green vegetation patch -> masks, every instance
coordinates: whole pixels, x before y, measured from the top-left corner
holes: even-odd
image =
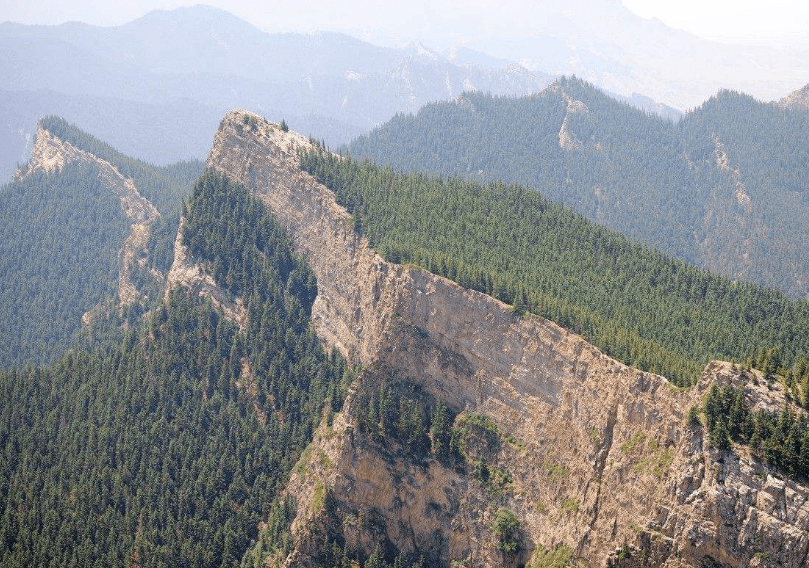
[[[636,431],[629,439],[622,444],[621,451],[624,454],[633,454],[633,460],[635,464],[633,468],[634,472],[647,473],[652,473],[659,478],[666,473],[673,462],[674,456],[674,452],[673,448],[661,448],[656,439],[647,437],[642,431]]]
[[[644,433],[637,430],[621,447],[621,452],[625,454],[632,453],[635,449],[640,447],[645,441],[646,437]]]
[[[518,451],[524,450],[528,446],[524,441],[514,437],[514,436],[510,434],[505,437],[505,441],[512,446]]]
[[[410,381],[401,381],[390,384],[382,383],[377,388],[364,387],[359,394],[359,403],[353,406],[358,426],[374,443],[383,444],[387,450],[397,449],[416,459],[424,458],[433,450],[437,456],[447,457],[451,454],[450,433],[451,416],[445,405],[439,400],[431,409],[432,398],[422,390],[420,386]]]
[[[578,512],[580,505],[578,500],[570,496],[564,498],[561,504],[560,509],[564,512]]]
[[[720,449],[730,450],[733,441],[749,445],[755,455],[769,464],[793,476],[809,475],[809,421],[804,413],[794,413],[786,403],[780,412],[751,411],[745,395],[744,385],[720,387],[717,383],[713,383],[706,398],[704,407],[710,444]]]
[[[572,548],[566,545],[559,545],[550,549],[546,549],[539,544],[532,554],[531,560],[525,568],[563,568],[570,565],[573,557],[573,552]]]
[[[519,535],[520,529],[520,522],[515,513],[511,510],[507,508],[500,508],[497,512],[494,520],[491,525],[492,531],[498,542],[498,547],[506,556],[514,556],[520,549]]]
[[[326,503],[328,490],[322,481],[318,479],[316,482],[314,491],[310,505],[310,511],[312,515],[319,513],[324,507]]]
[[[542,462],[542,468],[546,471],[548,476],[552,479],[558,480],[565,479],[569,472],[569,468],[562,464],[549,460],[547,460]]]
[[[674,452],[673,448],[660,449],[656,444],[653,449],[650,442],[649,449],[652,455],[642,458],[633,468],[635,472],[652,473],[660,479],[668,470],[673,462],[674,456]]]
[[[493,420],[486,416],[473,413],[462,413],[457,420],[457,425],[461,427],[477,427],[495,436],[499,436],[501,432],[500,428]]]

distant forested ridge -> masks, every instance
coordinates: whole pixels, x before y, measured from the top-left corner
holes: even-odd
[[[599,223],[687,261],[734,279],[774,286],[795,297],[809,297],[809,250],[803,244],[809,229],[809,191],[805,173],[809,167],[809,112],[759,102],[738,92],[722,91],[676,123],[646,113],[614,100],[583,81],[563,78],[541,93],[523,98],[494,97],[478,93],[465,93],[454,102],[428,104],[415,115],[399,115],[346,147],[349,154],[400,170],[419,171],[485,182],[496,181],[513,182],[529,187]]]
[[[71,351],[50,367],[0,372],[0,565],[6,567],[57,566],[234,566],[240,561],[277,494],[320,420],[341,408],[348,369],[338,354],[326,355],[311,328],[308,316],[317,284],[309,267],[293,254],[282,229],[246,190],[221,176],[207,173],[197,184],[185,212],[188,223],[186,237],[199,260],[216,269],[217,283],[229,294],[242,297],[249,312],[249,323],[243,331],[228,321],[207,302],[179,287],[118,344],[86,351]]]
[[[97,163],[76,161],[49,173],[36,169],[0,188],[0,344],[0,369],[27,363],[40,364],[51,362],[65,352],[81,328],[83,314],[103,305],[114,305],[117,292],[120,251],[129,233],[131,222],[123,213],[120,201],[103,180]],[[125,176],[131,178],[142,195],[157,205],[162,215],[150,228],[148,251],[144,252],[142,274],[136,274],[139,291],[149,289],[153,298],[161,285],[149,272],[150,267],[165,272],[170,268],[182,200],[204,168],[202,162],[186,162],[159,168],[127,157],[57,117],[47,117],[39,124],[53,135],[112,164]]]
[[[747,361],[763,348],[778,350],[780,365],[791,368],[802,358],[809,359],[809,302],[791,300],[777,291],[712,275],[597,225],[527,188],[499,183],[483,184],[458,179],[399,173],[372,164],[334,156],[323,150],[302,154],[303,168],[328,186],[354,217],[354,224],[389,261],[414,264],[512,304],[517,313],[536,313],[580,334],[614,358],[641,369],[659,373],[680,385],[694,382],[710,359]]]

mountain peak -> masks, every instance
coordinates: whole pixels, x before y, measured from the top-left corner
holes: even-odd
[[[85,157],[83,152],[71,144],[64,142],[44,128],[41,121],[38,122],[35,139],[30,160],[27,164],[17,169],[14,175],[14,180],[21,181],[39,171],[50,173],[62,169],[66,163],[76,160],[84,161]]]
[[[237,16],[224,10],[208,5],[198,4],[191,6],[181,6],[169,9],[159,9],[153,10],[125,25],[141,25],[167,21],[180,22],[186,25],[190,25],[202,23],[221,22],[225,21],[251,27],[253,26]]]
[[[310,149],[314,146],[308,138],[297,132],[288,129],[284,121],[280,122],[273,122],[255,113],[239,109],[235,109],[226,113],[222,121],[211,151],[209,155],[208,164],[211,168],[224,166],[213,156],[220,156],[229,140],[222,134],[226,132],[234,132],[241,136],[251,137],[273,148],[274,153],[279,153],[294,164],[298,164],[298,150],[303,149]]]

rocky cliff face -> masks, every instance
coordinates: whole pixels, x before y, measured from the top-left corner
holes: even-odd
[[[213,277],[203,264],[195,261],[187,247],[183,243],[183,232],[184,220],[181,216],[179,229],[175,239],[172,265],[167,276],[164,297],[167,299],[171,291],[178,285],[187,288],[200,297],[210,300],[213,306],[217,309],[230,321],[245,330],[247,322],[247,311],[242,298],[230,299],[228,294],[217,285]]]
[[[118,298],[120,307],[139,299],[140,294],[132,280],[133,269],[139,252],[146,248],[149,225],[159,217],[159,212],[148,200],[141,196],[132,179],[126,177],[112,164],[57,137],[39,125],[30,161],[24,169],[18,170],[15,174],[15,179],[21,179],[37,171],[52,172],[62,169],[66,164],[77,161],[95,164],[104,183],[120,200],[121,208],[126,217],[131,220],[130,232],[121,249],[119,256]]]
[[[641,372],[612,360],[583,339],[540,317],[519,317],[503,303],[419,269],[385,262],[353,229],[353,222],[328,189],[298,168],[297,149],[307,147],[308,140],[253,115],[233,111],[222,120],[207,165],[245,184],[273,210],[317,275],[319,292],[311,314],[319,337],[365,369],[338,417],[321,427],[311,450],[293,474],[287,492],[297,500],[297,515],[291,527],[295,550],[287,557],[272,557],[278,564],[312,566],[325,535],[369,553],[377,543],[427,558],[430,564],[449,566],[523,565],[537,562],[543,550],[564,548],[579,565],[656,566],[805,566],[809,544],[809,491],[806,486],[781,478],[744,453],[721,452],[708,448],[703,427],[687,423],[688,409],[699,404],[712,380],[740,381],[740,372],[728,364],[711,364],[697,388],[680,391],[660,376]],[[472,479],[466,471],[434,459],[413,460],[404,449],[369,443],[359,430],[353,414],[364,383],[404,381],[415,385],[433,400],[440,399],[461,416],[472,414],[490,419],[499,428],[498,438],[467,449],[505,480],[495,490]],[[490,527],[499,507],[514,510],[520,522],[520,552],[504,556]]]

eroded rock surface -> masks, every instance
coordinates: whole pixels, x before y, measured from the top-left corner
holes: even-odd
[[[247,310],[241,298],[231,299],[226,292],[217,285],[213,277],[203,264],[194,260],[189,250],[183,243],[183,232],[184,220],[181,216],[179,229],[175,239],[173,262],[166,279],[165,297],[167,297],[176,286],[181,286],[187,288],[200,297],[210,300],[213,306],[222,313],[224,317],[244,330],[247,325]]]
[[[788,94],[777,102],[778,105],[784,108],[804,110],[809,109],[809,84],[801,88]]]

